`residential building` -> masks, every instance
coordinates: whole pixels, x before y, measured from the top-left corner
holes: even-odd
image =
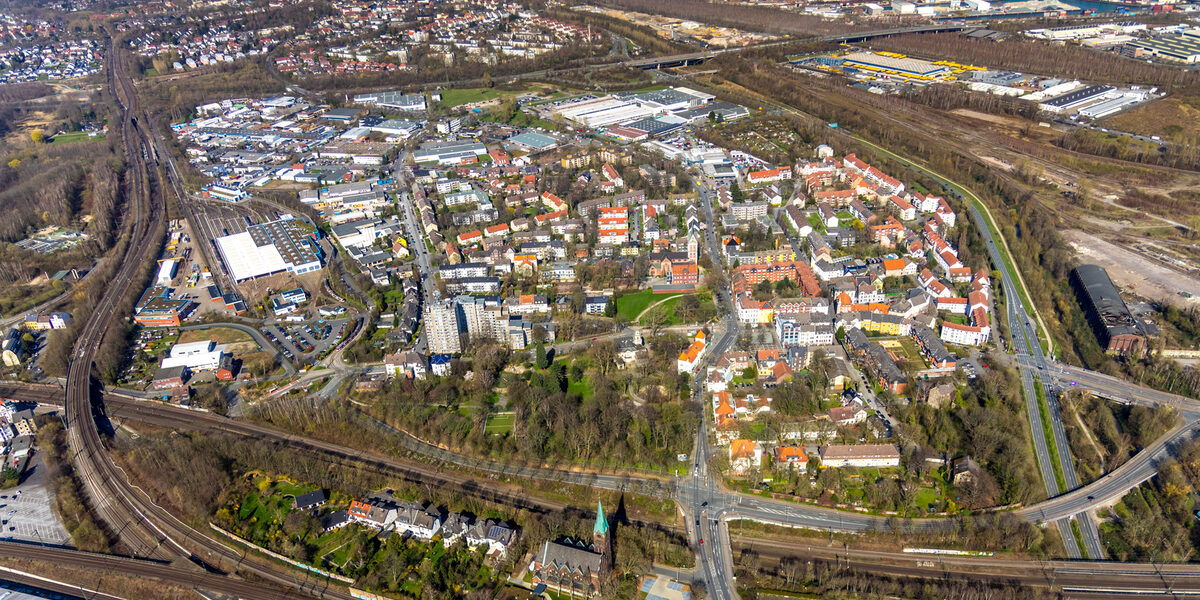
[[[853,467],[857,468],[880,467],[898,467],[900,463],[900,453],[897,447],[891,444],[863,444],[859,445],[828,445],[819,447],[819,454],[822,468],[836,468]]]
[[[425,308],[423,322],[430,354],[455,354],[461,352],[460,331],[456,304],[452,300],[447,299],[428,303]]]
[[[776,469],[790,469],[803,473],[807,471],[808,458],[802,446],[793,446],[777,446],[774,450],[773,462]]]

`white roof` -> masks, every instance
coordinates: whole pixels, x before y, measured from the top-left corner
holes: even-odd
[[[257,246],[248,231],[228,236],[222,237],[216,240],[221,253],[235,281],[239,281],[272,273],[283,271],[287,269],[287,264],[273,243],[263,246]]]
[[[197,354],[211,351],[215,343],[210,340],[189,343],[175,344],[170,351],[170,356],[173,358],[184,356]]]

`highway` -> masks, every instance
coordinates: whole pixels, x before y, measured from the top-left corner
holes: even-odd
[[[1062,423],[1056,394],[1047,378],[1035,379],[1034,372],[1044,372],[1048,363],[1029,317],[1012,282],[1012,277],[996,246],[990,230],[975,203],[969,203],[973,221],[987,244],[991,262],[1000,274],[1006,300],[1007,316],[1015,352],[1038,462],[1048,497],[1052,498],[1060,494],[1080,487],[1070,452],[1070,446]],[[1070,517],[1077,520],[1087,558],[1103,559],[1105,554],[1100,541],[1098,528],[1088,511],[1084,511]],[[1069,558],[1082,558],[1083,554],[1070,524],[1065,520],[1058,520],[1058,528]],[[1045,434],[1036,386],[1041,386],[1047,406],[1057,456],[1051,455]],[[1066,488],[1060,489],[1051,462],[1057,460]]]

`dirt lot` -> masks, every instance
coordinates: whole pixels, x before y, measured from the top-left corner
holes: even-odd
[[[1067,230],[1062,232],[1063,236],[1079,254],[1082,260],[1103,266],[1117,285],[1132,293],[1148,298],[1171,303],[1181,307],[1200,305],[1200,280],[1185,275],[1148,258],[1079,230]],[[1180,291],[1190,293],[1193,297],[1189,299],[1179,296]]]

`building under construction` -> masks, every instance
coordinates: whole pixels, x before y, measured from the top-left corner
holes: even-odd
[[[1080,266],[1072,270],[1070,279],[1089,322],[1101,345],[1111,354],[1123,355],[1144,352],[1146,348],[1147,337],[1140,323],[1133,316],[1104,268],[1089,264]]]

